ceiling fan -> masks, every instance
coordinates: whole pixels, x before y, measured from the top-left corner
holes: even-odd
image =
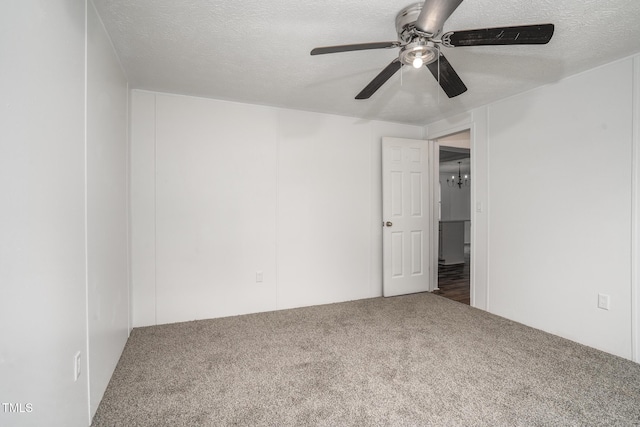
[[[554,32],[554,24],[545,24],[489,28],[447,32],[440,36],[444,23],[464,0],[427,0],[410,5],[401,10],[396,17],[397,41],[367,43],[320,47],[313,49],[309,54],[314,55],[363,50],[394,48],[400,48],[399,56],[387,65],[354,99],[368,99],[391,77],[405,65],[411,65],[416,68],[420,68],[425,64],[450,99],[465,92],[467,88],[441,51],[441,46],[449,47],[472,46],[545,44],[549,42]]]

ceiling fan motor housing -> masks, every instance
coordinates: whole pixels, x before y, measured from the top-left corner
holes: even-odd
[[[409,43],[417,37],[422,37],[426,39],[429,39],[437,35],[435,34],[431,34],[423,33],[416,29],[415,24],[421,12],[424,3],[421,2],[412,4],[404,8],[397,14],[395,23],[398,36],[400,41],[404,43]]]
[[[422,64],[426,65],[437,60],[439,52],[438,47],[430,39],[433,35],[423,34],[416,29],[415,23],[422,9],[423,3],[414,3],[401,10],[396,17],[396,29],[398,37],[402,44],[399,56],[401,62],[406,65],[413,65],[415,60],[419,58]]]

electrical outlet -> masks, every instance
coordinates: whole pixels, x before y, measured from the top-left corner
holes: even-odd
[[[609,295],[602,294],[598,294],[598,308],[606,310],[609,310],[610,306]]]
[[[256,282],[259,283],[263,282],[263,272],[261,271],[257,271],[256,274]]]
[[[74,357],[74,381],[77,381],[81,373],[81,352],[77,352]]]

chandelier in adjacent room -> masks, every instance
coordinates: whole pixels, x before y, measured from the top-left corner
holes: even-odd
[[[461,172],[461,163],[462,162],[458,161],[459,169],[457,180],[453,174],[450,179],[447,179],[447,184],[449,187],[453,187],[457,185],[459,189],[470,186],[470,178],[468,174],[462,175]]]

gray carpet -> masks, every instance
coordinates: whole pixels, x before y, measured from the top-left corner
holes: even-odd
[[[380,298],[306,308],[134,329],[96,414],[93,426],[316,426],[456,426],[529,426],[640,425],[640,365],[428,293],[384,299]]]

